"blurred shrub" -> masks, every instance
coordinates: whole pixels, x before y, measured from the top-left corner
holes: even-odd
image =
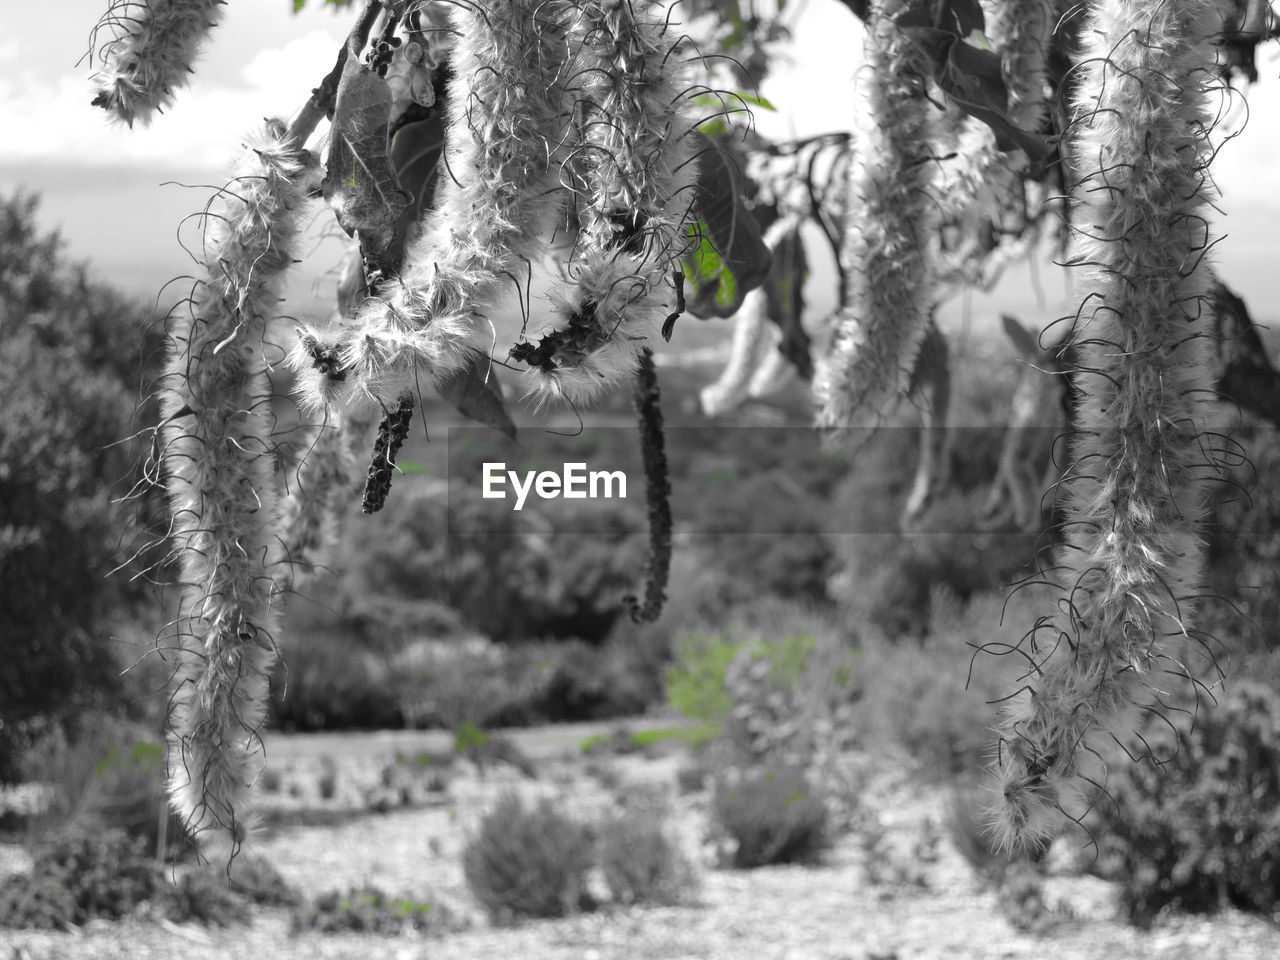
[[[558,917],[591,905],[585,881],[593,862],[593,838],[587,826],[560,812],[554,802],[545,798],[527,807],[516,793],[505,793],[482,819],[477,832],[468,840],[463,852],[463,867],[468,886],[492,918],[500,922],[522,917]]]
[[[1002,593],[979,594],[965,602],[944,587],[935,590],[927,638],[922,642],[906,641],[894,643],[868,637],[860,664],[863,695],[856,709],[856,722],[869,743],[893,746],[905,751],[916,763],[916,773],[938,783],[981,769],[989,758],[993,743],[991,729],[999,714],[994,702],[1014,691],[1020,684],[1015,680],[1026,661],[1015,663],[1013,657],[982,654],[976,649],[991,643],[993,650],[1004,650],[999,644],[1015,644],[1035,622],[1035,597],[1023,590],[1006,601]]]
[[[455,914],[444,904],[390,896],[375,886],[365,885],[347,890],[327,893],[300,907],[294,913],[293,926],[296,931],[312,930],[322,933],[362,933],[380,935],[395,935],[410,931],[431,934],[438,934],[458,929],[461,925]]]
[[[195,922],[210,926],[227,927],[248,923],[249,915],[246,899],[229,885],[226,875],[214,869],[206,867],[192,870],[184,874],[173,884],[165,884],[160,889],[162,896],[162,911],[167,918],[176,922]]]
[[[336,589],[340,610],[349,599],[362,598],[361,607],[390,598],[414,602],[433,601],[455,609],[466,629],[493,638],[579,638],[593,644],[601,643],[620,614],[619,597],[633,588],[634,573],[643,563],[643,515],[635,503],[600,501],[592,519],[604,533],[547,535],[528,513],[497,512],[465,497],[449,501],[446,488],[425,478],[410,477],[401,479],[402,510],[350,529],[351,553],[360,563],[345,566]],[[592,461],[591,444],[622,440],[610,431],[589,431],[582,436],[581,458]],[[441,635],[428,629],[388,634],[387,638],[401,641]]]
[[[815,861],[831,844],[827,807],[822,798],[815,795],[803,771],[778,765],[748,770],[737,776],[722,775],[715,784],[711,812],[713,831],[719,840],[728,842],[727,861],[737,868],[749,868],[779,863],[806,863]]]
[[[220,868],[208,864],[201,869],[215,871],[217,877],[228,883],[232,890],[252,903],[267,907],[289,907],[298,905],[303,899],[301,892],[286,880],[282,874],[267,860],[260,856],[242,853],[231,861],[229,867]]]
[[[1123,903],[1134,921],[1147,922],[1166,905],[1189,911],[1211,911],[1226,905],[1270,914],[1280,905],[1280,696],[1272,687],[1241,679],[1219,694],[1219,704],[1199,711],[1193,731],[1178,738],[1164,721],[1154,717],[1141,732],[1160,764],[1112,758],[1107,788],[1114,802],[1100,801],[1095,810],[1100,844],[1099,870],[1121,883]]]
[[[671,812],[666,804],[647,803],[630,805],[599,824],[599,863],[612,898],[617,903],[674,904],[684,897],[694,886],[694,869],[664,826]]]
[[[404,726],[402,710],[394,696],[389,696],[384,681],[385,673],[378,653],[353,645],[352,635],[329,613],[304,602],[290,604],[282,656],[271,682],[271,715],[273,725],[287,731],[394,729]]]
[[[69,744],[60,733],[42,739],[29,755],[30,774],[51,787],[48,806],[27,822],[30,832],[37,837],[105,829],[118,830],[144,843],[146,851],[155,853],[163,816],[167,854],[175,855],[190,848],[182,820],[169,809],[165,788],[163,738],[145,726],[109,717],[85,715],[76,739]]]
[[[144,842],[119,830],[75,831],[36,847],[31,874],[8,876],[0,886],[0,926],[56,929],[65,923],[81,924],[94,918],[117,919],[131,914],[141,904],[162,895],[165,885],[158,865],[144,854]]]
[[[117,441],[157,421],[154,401],[137,408],[138,383],[145,378],[144,359],[159,339],[158,325],[149,347],[141,326],[147,310],[91,277],[83,266],[67,263],[57,234],[42,235],[36,223],[37,200],[31,195],[0,196],[0,408],[5,422],[0,434],[0,609],[3,613],[5,666],[0,672],[0,783],[17,780],[23,753],[40,737],[62,729],[75,736],[74,722],[82,711],[104,709],[121,694],[120,665],[109,638],[130,623],[145,595],[146,580],[105,576],[134,552],[130,536],[121,536],[135,515],[145,525],[149,509],[161,501],[117,503],[132,482],[135,447]]]
[[[332,757],[326,754],[321,759],[321,771],[317,780],[318,793],[323,800],[332,800],[337,796],[338,778],[338,767]]]

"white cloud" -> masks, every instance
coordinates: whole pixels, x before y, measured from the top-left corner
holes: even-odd
[[[11,135],[0,142],[0,164],[43,162],[79,165],[126,165],[162,168],[174,165],[221,168],[235,152],[242,136],[268,115],[290,116],[302,106],[312,89],[332,66],[339,39],[318,29],[277,48],[259,51],[241,70],[241,83],[231,87],[202,85],[198,70],[190,87],[179,92],[175,106],[148,126],[131,129],[110,123],[100,109],[90,106],[91,88],[82,72],[59,78],[52,86],[29,73],[0,78],[0,102],[5,104],[4,126]]]

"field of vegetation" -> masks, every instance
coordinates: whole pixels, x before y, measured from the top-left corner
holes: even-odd
[[[748,403],[731,426],[709,429],[695,398],[714,371],[695,364],[661,366],[676,488],[676,546],[668,607],[657,623],[638,626],[621,614],[644,555],[644,512],[636,498],[603,508],[588,531],[549,528],[546,515],[475,512],[450,499],[444,442],[407,458],[386,511],[347,518],[330,571],[287,602],[264,771],[255,785],[260,837],[232,867],[199,864],[162,801],[165,650],[156,611],[173,597],[108,571],[131,558],[125,530],[163,527],[156,501],[116,502],[103,477],[128,485],[145,451],[114,443],[156,412],[136,405],[138,373],[154,344],[131,336],[141,309],[65,263],[35,225],[33,204],[14,198],[0,206],[0,304],[35,321],[0,325],[0,490],[6,666],[0,678],[0,949],[15,958],[209,957],[666,958],[1116,957],[1271,957],[1280,943],[1280,701],[1275,643],[1280,508],[1275,431],[1246,419],[1237,430],[1252,458],[1219,493],[1208,534],[1213,593],[1205,625],[1230,653],[1216,705],[1181,742],[1156,719],[1143,734],[1172,759],[1160,770],[1111,755],[1108,800],[1040,857],[1008,858],[984,834],[978,776],[992,749],[993,702],[1018,687],[1020,664],[974,651],[1015,640],[1034,622],[1034,592],[1006,589],[1031,568],[1037,538],[985,512],[1019,364],[1007,341],[973,336],[955,361],[978,393],[960,396],[954,422],[973,425],[949,451],[949,484],[918,520],[920,534],[891,533],[909,492],[918,435],[911,409],[849,461],[818,448],[802,386]],[[588,422],[574,449],[589,463],[611,457],[621,403]],[[446,410],[428,407],[428,422],[449,424]]]

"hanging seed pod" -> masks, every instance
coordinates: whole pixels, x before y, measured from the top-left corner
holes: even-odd
[[[639,422],[642,457],[645,475],[650,547],[643,602],[632,595],[624,598],[632,620],[637,623],[653,622],[659,617],[665,603],[672,548],[672,517],[670,505],[671,486],[666,453],[660,390],[652,352],[645,348],[641,355],[634,396],[634,404]]]
[[[1070,448],[1074,460],[1063,481],[1065,542],[1052,577],[1063,592],[1056,617],[1045,617],[1029,635],[1025,650],[1032,663],[1024,689],[1005,713],[995,771],[998,796],[993,813],[999,839],[1008,847],[1034,847],[1052,837],[1064,814],[1078,819],[1105,786],[1105,772],[1085,767],[1097,741],[1113,736],[1132,746],[1135,714],[1152,710],[1168,716],[1172,686],[1181,682],[1193,693],[1200,649],[1192,623],[1203,577],[1200,527],[1208,480],[1216,469],[1208,421],[1213,412],[1211,275],[1208,263],[1212,105],[1218,82],[1210,37],[1221,25],[1216,5],[1206,0],[1098,0],[1079,61],[1080,83],[1073,123],[1073,261],[1080,265],[1081,305],[1073,336],[1080,401]]]
[[[875,425],[906,388],[933,304],[924,245],[935,229],[938,214],[932,196],[930,106],[911,42],[893,20],[909,6],[902,0],[873,0],[868,17],[865,69],[858,79],[867,86],[869,127],[854,139],[842,262],[846,283],[846,298],[834,321],[835,330],[829,355],[815,373],[815,394],[819,402],[819,426],[836,428]]]
[[[504,284],[523,288],[529,261],[541,257],[540,239],[550,233],[563,198],[557,174],[572,108],[565,102],[567,32],[574,5],[566,0],[511,0],[501,5],[457,4],[449,15],[454,38],[448,99],[449,125],[438,198],[409,249],[400,276],[385,278],[331,347],[339,354],[342,379],[303,387],[315,405],[369,396],[388,406],[418,381],[419,368],[439,378],[463,369],[477,349],[487,353],[492,329],[482,318]]]
[[[172,803],[200,844],[227,843],[235,851],[248,835],[247,794],[262,760],[260,732],[267,704],[268,676],[276,657],[273,608],[279,547],[275,463],[264,335],[279,301],[282,275],[293,261],[306,194],[318,178],[315,167],[279,121],[268,121],[265,131],[250,138],[234,179],[215,197],[207,227],[204,276],[189,308],[180,308],[170,322],[171,351],[162,402],[164,417],[164,466],[172,515],[172,534],[183,586],[178,624],[179,650],[171,692],[169,782]]]
[[[391,481],[399,450],[407,436],[414,406],[413,394],[407,392],[401,395],[395,409],[388,412],[380,423],[368,472],[361,509],[366,514],[372,514],[381,510],[390,491]]]
[[[687,232],[697,170],[690,137],[694,122],[680,106],[689,89],[686,61],[691,55],[668,22],[665,7],[654,0],[582,0],[572,40],[577,45],[576,96],[580,111],[579,136],[565,174],[572,176],[577,197],[578,239],[567,269],[568,282],[556,295],[552,328],[512,348],[511,358],[530,364],[530,392],[544,399],[560,398],[575,404],[586,403],[636,370],[642,353],[657,335],[678,301],[674,279],[688,246]]]
[[[176,90],[186,85],[201,44],[221,18],[225,0],[111,0],[109,8],[95,28],[92,43],[101,61],[101,68],[93,79],[97,92],[91,103],[106,110],[114,119],[132,126],[136,120],[148,124],[156,113],[171,105]],[[99,35],[104,31],[111,35],[108,40]]]

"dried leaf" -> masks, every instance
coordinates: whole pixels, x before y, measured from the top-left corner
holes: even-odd
[[[481,424],[495,428],[514,441],[516,434],[516,428],[507,411],[502,390],[489,358],[481,352],[472,350],[467,365],[457,373],[446,378],[437,378],[435,385],[440,396],[466,417]]]
[[[916,4],[895,19],[895,23],[915,44],[934,80],[945,95],[963,111],[991,128],[995,135],[997,146],[1004,151],[1022,150],[1036,169],[1041,168],[1054,149],[1045,138],[1015,126],[1008,116],[1008,90],[1003,77],[1000,53],[969,40],[975,37],[986,43],[982,11],[977,0],[947,0],[940,16],[936,16],[929,3]]]
[[[324,197],[348,235],[358,235],[363,254],[370,268],[383,269],[387,266],[401,214],[413,197],[402,189],[389,158],[389,131],[392,97],[388,83],[354,58],[348,58],[337,92],[325,177],[322,187]]]
[[[777,325],[781,333],[781,341],[778,348],[804,379],[811,380],[813,373],[810,339],[801,322],[805,306],[803,285],[809,273],[806,253],[798,226],[786,232],[775,248],[772,268],[764,284],[767,305],[766,310],[768,318]]]

